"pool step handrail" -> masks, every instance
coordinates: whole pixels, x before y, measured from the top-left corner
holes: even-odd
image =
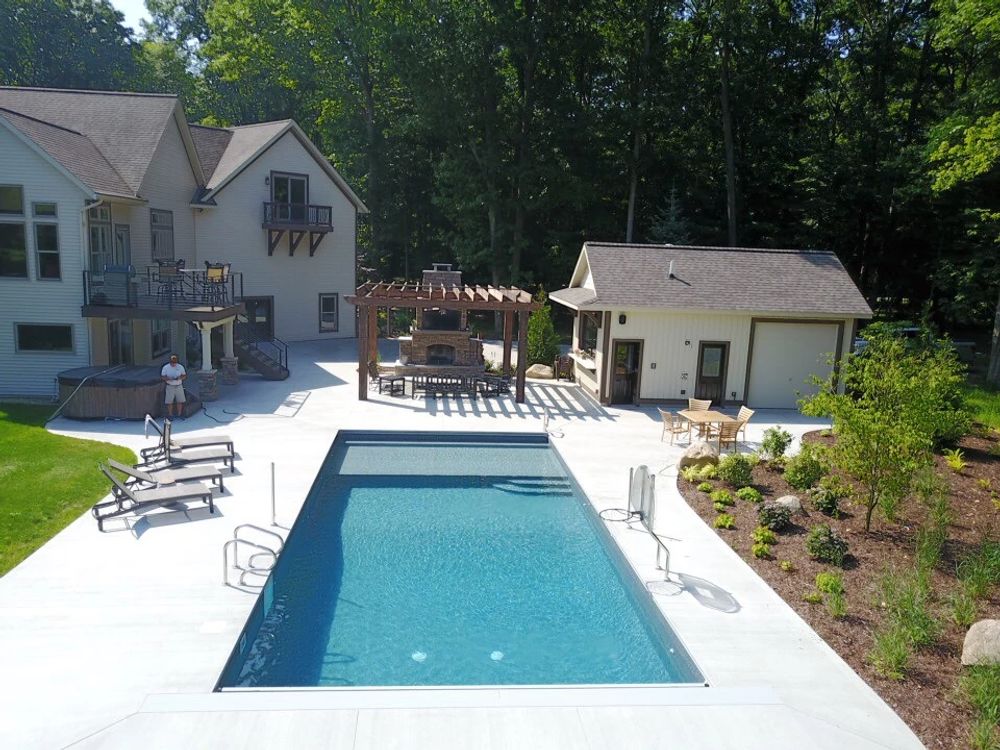
[[[645,529],[657,544],[656,566],[664,571],[664,580],[668,580],[670,573],[670,554],[669,549],[664,542],[654,530],[655,508],[656,504],[655,481],[656,476],[645,464],[635,468],[630,468],[629,489],[628,503],[630,513],[639,519]]]
[[[250,586],[245,579],[247,575],[257,575],[270,572],[273,568],[284,546],[284,539],[277,533],[253,524],[244,523],[234,527],[233,537],[225,542],[223,549],[223,585],[230,586],[230,569],[240,570],[238,581],[240,586]],[[267,543],[260,541],[253,541],[240,534],[245,530],[251,530],[276,540],[276,543]],[[257,551],[250,554],[245,563],[240,563],[239,556],[240,545]],[[232,564],[230,567],[230,549],[233,549]],[[267,561],[263,565],[258,562],[262,557]]]

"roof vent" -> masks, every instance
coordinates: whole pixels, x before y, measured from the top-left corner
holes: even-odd
[[[674,261],[672,260],[671,259],[669,263],[668,278],[671,279],[675,278],[674,269]]]

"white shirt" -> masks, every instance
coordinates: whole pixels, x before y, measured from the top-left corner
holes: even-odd
[[[187,373],[183,365],[167,363],[161,368],[161,376],[168,378],[167,383],[169,385],[181,385],[182,383],[181,377]]]

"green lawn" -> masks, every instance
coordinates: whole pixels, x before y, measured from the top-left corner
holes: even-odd
[[[1000,391],[986,386],[967,386],[966,391],[966,397],[967,403],[972,410],[974,420],[995,429],[1000,429]]]
[[[44,420],[53,412],[53,407],[0,403],[0,576],[10,570],[101,498],[108,493],[108,484],[96,467],[97,461],[112,457],[124,462],[135,463],[135,455],[131,450],[106,443],[54,435],[43,429]]]

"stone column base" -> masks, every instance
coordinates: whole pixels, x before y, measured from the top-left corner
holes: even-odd
[[[238,368],[238,359],[234,357],[233,358],[223,357],[221,360],[221,374],[222,382],[227,385],[235,385],[239,383],[240,379]]]
[[[208,371],[198,371],[199,387],[199,394],[200,400],[204,402],[218,400],[217,371],[213,369]]]

